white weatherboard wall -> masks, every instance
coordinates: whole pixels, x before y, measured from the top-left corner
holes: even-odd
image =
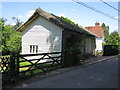
[[[104,39],[102,38],[96,38],[96,51],[102,51],[103,49],[102,44],[104,41]]]
[[[61,47],[62,39],[62,31],[63,29],[49,21],[42,17],[38,17],[31,25],[22,32],[22,54],[30,54],[30,45],[38,45],[38,53],[56,52],[61,52],[62,45]]]

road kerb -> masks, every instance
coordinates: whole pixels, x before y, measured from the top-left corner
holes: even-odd
[[[95,61],[94,62],[83,65],[81,66],[85,66],[93,64],[104,61],[111,58],[117,57],[119,55],[114,55],[116,56],[111,56],[107,58],[102,59]]]

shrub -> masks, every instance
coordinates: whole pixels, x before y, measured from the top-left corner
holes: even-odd
[[[81,53],[79,49],[75,47],[71,47],[71,48],[66,50],[65,55],[65,64],[64,62],[65,66],[79,65],[80,63],[80,56],[79,58],[80,53]]]
[[[120,51],[119,47],[120,49],[120,45],[104,45],[103,54],[104,56],[113,55],[118,55]]]

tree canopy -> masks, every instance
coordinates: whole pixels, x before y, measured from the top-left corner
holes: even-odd
[[[109,26],[106,26],[103,22],[101,26],[103,28],[104,32],[104,38],[105,42],[108,42],[109,36]]]
[[[117,31],[112,32],[109,36],[109,38],[107,42],[108,45],[120,45],[120,37]]]
[[[0,53],[2,48],[2,51],[3,55],[10,54],[10,52],[16,52],[21,50],[21,36],[22,38],[21,32],[18,32],[17,29],[19,27],[22,25],[22,22],[17,18],[14,17],[12,18],[16,24],[13,26],[9,24],[5,25],[7,24],[5,24],[7,20],[3,18],[0,18],[0,38],[1,36],[0,43],[2,40],[2,46],[0,48]],[[118,32],[115,31],[110,34],[109,33],[109,26],[106,26],[104,22],[101,26],[104,30],[104,36],[105,44],[108,45],[120,45],[120,37],[118,33]],[[71,24],[77,28],[80,28],[79,25],[74,23],[74,22],[67,18],[63,17],[61,17],[61,19]]]
[[[15,52],[20,51],[21,47],[21,32],[16,31],[18,27],[22,24],[19,19],[16,18],[13,19],[15,20],[16,19],[17,21],[15,25],[13,26],[9,24],[5,25],[6,19],[0,18],[0,29],[2,30],[0,30],[2,33],[2,39],[1,37],[2,43],[2,47],[1,45],[2,50],[2,54],[5,55],[10,54],[10,52]],[[18,24],[19,22],[19,26]]]
[[[117,31],[115,31],[111,33],[109,33],[109,26],[107,26],[103,23],[101,26],[104,30],[104,36],[105,44],[108,45],[120,45],[120,37]]]

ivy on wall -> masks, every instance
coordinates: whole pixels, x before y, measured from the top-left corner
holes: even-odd
[[[81,43],[85,37],[81,36],[83,35],[77,35],[79,36],[72,35],[71,37],[67,38],[67,41],[65,47],[65,66],[68,66],[77,65],[81,64],[80,59],[81,58],[80,55],[82,53],[81,50],[82,44]]]

